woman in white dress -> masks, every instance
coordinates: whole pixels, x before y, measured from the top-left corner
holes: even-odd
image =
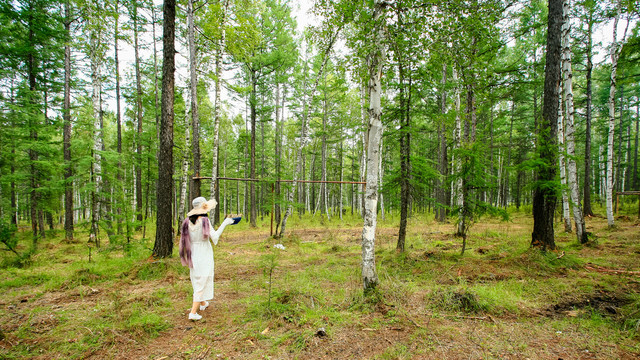
[[[198,197],[192,201],[193,208],[188,214],[182,225],[179,252],[182,264],[190,268],[190,277],[193,289],[193,302],[191,310],[188,316],[189,320],[198,320],[203,317],[197,313],[197,309],[204,310],[209,306],[209,301],[214,297],[214,266],[213,249],[209,240],[213,240],[213,245],[217,245],[220,236],[226,226],[235,222],[230,218],[226,218],[215,233],[211,233],[211,225],[207,215],[209,211],[215,208],[217,202],[213,199],[208,201],[203,197]]]

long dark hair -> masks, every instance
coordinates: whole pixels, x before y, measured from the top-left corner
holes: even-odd
[[[206,214],[197,214],[189,216],[189,219],[191,223],[195,225],[196,222],[199,217],[208,217],[208,214],[204,213]]]

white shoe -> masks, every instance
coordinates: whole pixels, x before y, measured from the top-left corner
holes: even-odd
[[[188,317],[190,321],[191,320],[198,320],[202,319],[202,316],[196,313],[192,313],[190,312]]]
[[[207,301],[205,301],[205,305],[200,305],[199,309],[202,311],[206,309],[209,305],[209,302]]]

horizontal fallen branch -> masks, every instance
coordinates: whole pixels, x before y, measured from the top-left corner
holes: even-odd
[[[585,269],[599,272],[604,273],[609,273],[621,275],[633,275],[638,276],[640,275],[640,271],[631,271],[619,269],[611,269],[605,268],[601,266],[589,263],[584,266],[586,268]]]

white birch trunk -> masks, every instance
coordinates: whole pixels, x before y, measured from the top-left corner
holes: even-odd
[[[382,189],[383,183],[383,165],[382,167],[383,159],[383,140],[381,137],[380,142],[379,149],[380,159],[378,166],[379,164],[379,189]],[[379,194],[380,204],[381,216],[383,221],[385,220],[385,216],[384,199],[383,194],[380,190]],[[381,131],[382,134],[384,131],[384,127]]]
[[[365,182],[366,170],[366,160],[367,142],[368,130],[363,132],[361,139],[362,145],[362,151],[360,159],[360,182]],[[367,115],[366,110],[366,96],[367,96],[364,85],[361,89],[361,114],[363,127],[366,129],[368,125]],[[363,206],[364,202],[364,191],[359,192],[358,199],[358,209],[360,209],[362,217],[364,215],[364,210]]]
[[[369,64],[369,125],[368,130],[366,186],[364,206],[364,222],[362,234],[362,278],[365,291],[375,288],[378,282],[375,266],[375,236],[377,221],[378,186],[380,154],[380,144],[382,132],[381,118],[382,114],[381,101],[381,79],[382,69],[385,57],[385,51],[383,43],[383,25],[385,20],[383,14],[386,3],[380,0],[376,0],[374,4],[373,20],[374,24],[373,47]]]
[[[617,27],[622,7],[621,2],[619,2],[618,7],[614,21],[613,30],[613,39],[610,50],[611,64],[610,89],[608,104],[609,116],[609,131],[608,136],[606,180],[606,206],[608,226],[613,228],[614,224],[613,203],[614,172],[613,163],[614,142],[615,122],[615,96],[617,80],[616,77],[617,73],[618,59],[622,48],[618,46],[617,37]],[[621,43],[624,43],[629,23],[629,19],[627,19],[627,23]]]
[[[462,129],[460,112],[461,108],[460,87],[458,81],[458,72],[454,65],[452,69],[452,78],[455,85],[454,94],[455,120],[455,127],[453,135],[453,142],[456,149],[461,149]],[[462,178],[458,176],[456,180],[452,182],[452,204],[458,208],[458,233],[461,233],[464,225],[462,221],[460,221],[462,218]],[[452,160],[453,165],[452,169],[454,173],[460,175],[461,169],[461,164],[460,159],[455,158],[455,151]]]
[[[188,117],[185,117],[185,153],[183,157],[182,170],[181,184],[178,203],[179,209],[177,215],[179,224],[186,214],[186,205],[187,201],[186,199],[187,195],[188,173],[189,158],[190,152],[190,128],[189,124]]]
[[[214,117],[214,142],[212,152],[212,177],[210,185],[210,190],[211,198],[215,199],[217,195],[216,193],[218,190],[217,186],[218,170],[219,136],[221,105],[221,94],[222,68],[222,58],[223,48],[225,44],[225,22],[228,5],[228,0],[225,0],[225,4],[220,25],[221,35],[216,51],[215,66],[216,75],[215,84]],[[223,212],[226,213],[226,201]]]
[[[571,232],[572,230],[567,188],[566,171],[565,157],[566,149],[564,141],[564,118],[562,110],[562,96],[559,97],[559,103],[557,121],[558,153],[558,158],[560,174],[562,197],[563,219],[565,232]],[[558,89],[560,94],[562,89]]]
[[[100,203],[99,199],[102,185],[101,166],[102,136],[101,121],[101,103],[100,99],[101,93],[101,68],[103,59],[100,41],[101,25],[97,15],[93,4],[89,6],[89,22],[92,29],[90,33],[90,59],[92,87],[92,114],[94,122],[93,137],[93,146],[92,150],[93,154],[92,173],[95,185],[92,191],[92,214],[90,236],[90,240],[94,241],[96,246],[100,246],[97,238]]]
[[[189,63],[190,79],[189,83],[190,93],[190,100],[192,121],[192,125],[195,131],[199,120],[198,113],[197,83],[197,64],[196,53],[195,32],[193,0],[188,0],[187,5],[187,31],[189,54]],[[199,175],[194,173],[194,176]]]
[[[565,133],[567,153],[567,179],[570,193],[576,231],[576,235],[579,242],[585,242],[586,238],[583,238],[585,229],[585,225],[580,202],[577,174],[577,167],[575,157],[575,144],[574,135],[575,131],[574,120],[574,108],[572,84],[572,56],[570,44],[570,34],[571,30],[569,13],[570,7],[570,0],[565,0],[563,4],[563,14],[564,18],[563,27],[563,58],[562,62],[565,102]]]

